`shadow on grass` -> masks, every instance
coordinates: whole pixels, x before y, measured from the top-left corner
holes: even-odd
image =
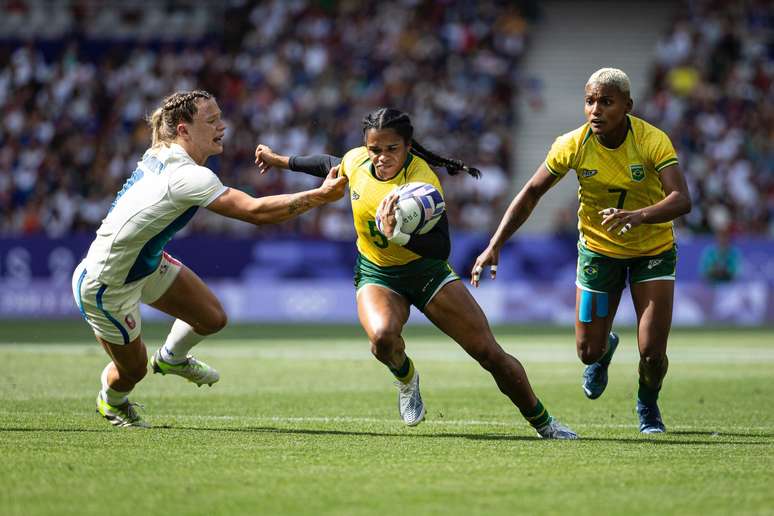
[[[482,434],[460,433],[419,433],[362,431],[315,429],[284,428],[261,426],[208,428],[204,427],[188,427],[172,425],[165,425],[154,428],[180,430],[222,432],[269,433],[296,435],[360,436],[377,437],[420,438],[429,439],[440,438],[463,439],[478,441],[536,441],[538,437],[508,434]],[[626,444],[685,445],[722,445],[726,444],[773,445],[774,441],[735,441],[719,440],[714,437],[725,436],[759,438],[770,438],[774,436],[763,434],[722,434],[716,436],[711,432],[671,432],[678,435],[704,435],[714,438],[705,440],[674,440],[668,438],[669,434],[644,437],[639,435],[631,438],[614,438],[581,436],[581,441],[602,442],[610,442]]]
[[[138,429],[127,429],[128,431],[149,432],[156,430],[178,430],[202,432],[274,433],[278,434],[299,435],[378,437],[387,437],[421,439],[466,439],[474,441],[539,441],[538,437],[506,434],[439,433],[422,433],[386,432],[288,428],[283,428],[264,426],[232,427],[198,427],[167,425],[157,425],[148,430]],[[630,445],[731,445],[772,446],[774,441],[769,440],[757,441],[719,440],[720,437],[755,438],[771,439],[774,435],[759,433],[724,433],[689,431],[674,431],[663,435],[637,436],[630,438],[620,438],[581,436],[581,441],[590,442],[606,442]],[[111,427],[82,429],[74,428],[40,428],[9,427],[0,428],[0,432],[105,433],[117,430]],[[704,440],[670,439],[669,436],[706,436]]]

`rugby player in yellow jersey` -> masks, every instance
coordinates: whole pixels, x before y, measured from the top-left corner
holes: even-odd
[[[552,418],[534,393],[522,365],[496,342],[484,313],[447,262],[450,246],[446,214],[427,235],[408,236],[396,230],[396,194],[390,195],[396,187],[414,181],[430,183],[443,192],[438,178],[428,164],[446,167],[451,175],[463,171],[477,177],[480,173],[459,161],[439,156],[427,150],[413,139],[413,128],[407,114],[394,109],[380,108],[363,119],[364,146],[349,150],[342,159],[327,155],[287,157],[277,154],[261,144],[256,151],[256,162],[263,173],[273,166],[324,176],[334,166],[348,179],[354,223],[357,235],[358,258],[354,277],[359,319],[369,339],[373,355],[388,367],[396,378],[399,389],[399,413],[405,424],[412,426],[419,424],[426,415],[419,388],[419,375],[406,353],[402,332],[412,304],[420,310],[440,329],[452,338],[485,369],[491,373],[500,389],[519,409],[522,414],[542,438],[575,439],[578,435]],[[383,233],[377,229],[377,216],[381,219]]]
[[[576,303],[576,343],[578,356],[587,367],[584,372],[584,393],[591,399],[599,398],[607,384],[607,369],[619,339],[611,330],[623,288],[628,280],[637,318],[637,337],[640,356],[637,407],[641,433],[660,433],[665,431],[657,400],[668,365],[666,350],[672,315],[676,259],[676,248],[672,221],[691,210],[690,196],[673,147],[667,135],[655,127],[629,114],[633,105],[628,77],[622,70],[604,68],[592,73],[585,87],[585,113],[587,121],[583,126],[556,139],[545,161],[513,200],[485,251],[477,258],[472,271],[472,285],[478,286],[484,267],[491,266],[491,278],[495,278],[500,248],[526,220],[543,194],[571,169],[576,172],[579,183],[579,231]]]

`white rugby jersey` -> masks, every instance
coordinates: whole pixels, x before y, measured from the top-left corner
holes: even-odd
[[[86,257],[87,276],[107,285],[121,285],[135,281],[149,275],[159,266],[165,244],[192,218],[199,206],[207,206],[227,189],[210,169],[197,165],[181,146],[173,143],[169,147],[163,146],[148,150],[118,194],[97,232]]]

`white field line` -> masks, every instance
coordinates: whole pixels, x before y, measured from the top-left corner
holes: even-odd
[[[296,360],[362,361],[373,360],[366,344],[358,346],[348,342],[344,344],[311,343],[307,346],[300,346],[297,341],[287,341],[286,347],[279,341],[273,341],[269,346],[247,341],[210,341],[202,344],[200,354],[209,357]],[[755,364],[774,363],[774,348],[746,347],[729,346],[725,348],[711,347],[675,347],[667,350],[671,362],[698,363]],[[559,363],[577,363],[574,346],[570,344],[558,344],[506,346],[506,350],[521,360],[528,362]],[[0,344],[0,355],[8,352],[17,353],[64,355],[79,355],[102,354],[102,350],[96,344],[92,345],[45,343]],[[420,343],[409,352],[413,358],[442,362],[460,362],[472,360],[451,341],[448,345]],[[636,363],[640,359],[632,346],[618,351],[615,362]]]
[[[316,417],[245,416],[172,414],[152,414],[151,417],[158,422],[165,420],[216,421],[248,423],[311,424],[316,423],[331,424],[342,423],[347,424],[351,423],[382,424],[392,426],[398,423],[397,419],[337,416],[329,417],[322,416]],[[511,422],[498,421],[429,419],[423,422],[423,426],[440,426],[475,427],[479,426],[490,427],[517,428],[523,425],[518,419]],[[720,434],[747,431],[765,432],[774,430],[774,426],[725,426],[713,430]],[[573,423],[571,427],[584,428],[632,429],[637,428],[637,424],[583,423]],[[669,425],[669,429],[707,432],[712,430],[706,426],[682,425]],[[54,412],[36,412],[35,416],[54,417],[62,418],[63,414]],[[17,412],[0,411],[2,417],[18,416]],[[75,418],[81,418],[85,414],[81,412],[75,412],[68,415]],[[218,427],[212,427],[211,430],[218,430]]]

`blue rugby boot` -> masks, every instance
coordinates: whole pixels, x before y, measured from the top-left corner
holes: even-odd
[[[648,434],[667,432],[661,417],[660,411],[656,403],[649,405],[644,403],[638,398],[636,408],[639,418],[640,424],[639,428],[641,433]]]
[[[611,332],[608,337],[608,349],[599,361],[589,365],[585,369],[583,375],[583,390],[587,398],[592,399],[596,399],[601,396],[606,388],[608,381],[608,369],[610,362],[619,342],[619,338],[617,334]]]

